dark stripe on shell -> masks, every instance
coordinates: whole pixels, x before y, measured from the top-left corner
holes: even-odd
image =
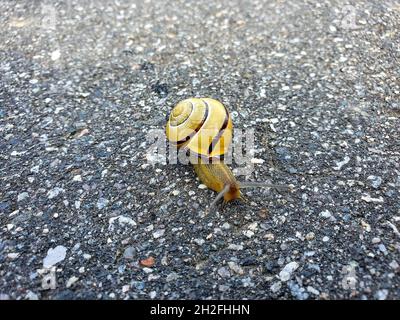
[[[225,118],[222,126],[218,133],[214,138],[211,143],[209,147],[208,153],[211,154],[215,146],[216,145],[223,134],[225,129],[227,128],[229,121],[229,114],[225,106],[224,105],[225,114]]]

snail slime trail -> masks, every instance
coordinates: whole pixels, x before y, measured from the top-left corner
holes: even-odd
[[[263,183],[245,182],[241,182],[237,181],[229,167],[223,162],[224,156],[227,152],[232,140],[232,136],[233,126],[231,117],[225,106],[217,100],[209,98],[191,98],[179,102],[172,110],[169,116],[166,127],[166,135],[171,144],[178,149],[183,148],[188,151],[192,156],[190,161],[201,182],[219,194],[211,204],[212,208],[222,197],[224,204],[235,199],[244,200],[241,190],[242,188],[255,187],[287,188],[287,186]]]

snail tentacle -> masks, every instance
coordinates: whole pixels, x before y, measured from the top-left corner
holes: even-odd
[[[208,210],[206,211],[206,215],[211,211],[221,198],[223,198],[225,194],[229,191],[230,187],[231,186],[227,184],[222,190],[223,191],[220,191],[216,197],[210,205]]]
[[[247,181],[243,182],[239,182],[240,186],[240,188],[255,188],[259,187],[264,188],[285,189],[290,189],[290,186],[288,185],[273,184],[262,182],[258,182]]]

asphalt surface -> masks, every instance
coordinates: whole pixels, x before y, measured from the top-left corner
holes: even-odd
[[[45,1],[1,1],[0,10],[0,299],[228,299],[400,299],[400,141],[400,5],[398,1],[220,1],[213,3],[194,1]],[[235,115],[234,124],[237,129],[255,128],[255,168],[249,180],[293,184],[293,192],[262,189],[245,189],[249,203],[231,203],[223,210],[203,216],[215,193],[201,188],[191,166],[147,163],[148,148],[153,143],[145,138],[150,129],[163,129],[168,111],[180,100],[194,96],[218,98]]]

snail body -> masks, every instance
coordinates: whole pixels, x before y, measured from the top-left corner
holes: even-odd
[[[223,195],[225,203],[235,199],[243,199],[240,189],[240,185],[229,168],[225,163],[221,162],[220,163],[210,164],[193,164],[195,170],[201,182],[211,189],[219,193],[223,192],[225,188],[230,187]]]
[[[233,128],[231,116],[223,104],[216,100],[208,98],[191,98],[179,102],[172,110],[169,116],[166,127],[166,135],[171,144],[175,145],[178,149],[182,148],[190,152],[190,160],[201,182],[214,191],[218,192],[218,195],[211,205],[213,205],[223,197],[225,203],[236,199],[245,200],[240,189],[244,187],[252,187],[256,186],[267,187],[279,187],[279,186],[262,183],[242,183],[237,181],[229,167],[223,162],[224,156],[228,151],[229,146],[232,140],[232,134]]]

